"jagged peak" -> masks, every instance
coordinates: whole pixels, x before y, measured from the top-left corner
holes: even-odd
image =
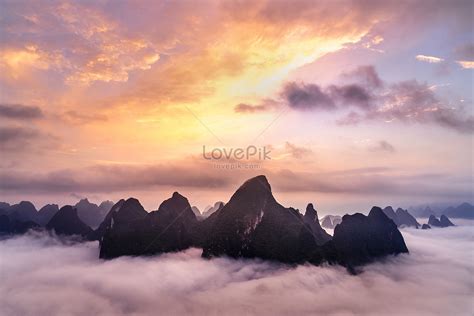
[[[312,203],[309,203],[306,208],[306,210],[304,216],[311,219],[312,221],[316,221],[318,220],[318,216],[317,212],[314,207]]]

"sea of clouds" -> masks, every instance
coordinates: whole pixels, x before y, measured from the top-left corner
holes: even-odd
[[[0,315],[224,315],[474,315],[474,309],[474,226],[468,225],[448,228],[427,230],[402,229],[403,235],[410,251],[410,255],[401,255],[365,267],[364,272],[356,276],[350,275],[342,267],[328,266],[318,267],[306,265],[293,267],[255,260],[232,260],[224,258],[209,260],[200,258],[201,250],[195,249],[177,253],[145,258],[132,258],[126,257],[108,261],[98,260],[98,243],[92,242],[79,244],[62,242],[43,234],[31,234],[0,241]]]

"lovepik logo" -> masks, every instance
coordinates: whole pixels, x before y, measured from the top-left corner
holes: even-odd
[[[271,160],[270,154],[271,150],[264,146],[262,147],[257,147],[253,145],[248,146],[244,148],[242,147],[233,148],[233,147],[228,148],[220,147],[222,148],[216,147],[210,150],[206,150],[206,146],[204,144],[202,153],[204,159],[209,160],[219,160],[223,159],[230,160]]]

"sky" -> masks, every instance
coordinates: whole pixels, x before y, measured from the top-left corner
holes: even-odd
[[[0,0],[0,199],[12,203],[29,199],[39,207],[47,203],[75,203],[81,196],[97,202],[135,196],[149,210],[157,209],[160,202],[177,190],[201,209],[219,200],[226,202],[243,181],[255,175],[266,174],[275,196],[282,204],[303,209],[310,201],[323,213],[344,213],[348,211],[368,211],[372,205],[410,206],[421,203],[473,201],[473,73],[474,69],[473,6],[471,1],[135,1],[10,1]]]
[[[350,275],[343,267],[302,265],[292,267],[261,260],[237,260],[226,258],[202,259],[200,248],[149,257],[125,257],[104,261],[98,259],[97,242],[72,244],[45,234],[28,234],[0,241],[0,250],[9,260],[2,260],[0,295],[2,310],[9,315],[149,315],[159,312],[169,315],[266,315],[427,315],[471,315],[474,308],[472,293],[474,288],[472,259],[474,250],[472,223],[454,222],[460,226],[427,230],[407,228],[400,229],[411,253],[388,257],[384,261],[365,266],[359,275]]]

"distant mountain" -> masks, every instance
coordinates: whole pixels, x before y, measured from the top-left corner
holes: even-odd
[[[0,234],[22,234],[26,232],[31,229],[38,228],[39,226],[37,217],[38,213],[35,207],[31,202],[27,201],[23,201],[17,204],[11,205],[4,202],[0,202]]]
[[[306,211],[303,217],[304,222],[309,226],[315,239],[316,244],[321,245],[325,243],[330,240],[331,240],[332,237],[322,228],[319,221],[317,212],[314,208],[313,204],[309,203],[307,206]]]
[[[432,215],[436,215],[435,211],[432,210],[431,207],[427,206],[425,207],[423,207],[411,208],[410,211],[412,215],[418,218],[427,218]]]
[[[46,229],[54,231],[57,235],[79,235],[85,237],[91,233],[92,229],[88,226],[78,217],[78,213],[77,209],[69,205],[66,205],[61,208],[51,219],[46,226]]]
[[[433,215],[432,214],[429,218],[428,223],[431,227],[438,227],[443,228],[451,226],[455,226],[449,219],[447,216],[443,215],[442,214],[439,220]]]
[[[397,227],[414,227],[418,229],[421,226],[417,221],[408,211],[401,208],[397,208],[395,212],[391,206],[388,206],[383,209],[384,214],[389,218],[393,220]]]
[[[431,226],[427,224],[423,224],[421,228],[421,229],[426,230],[427,229],[431,229]]]
[[[5,202],[0,202],[0,210],[7,210],[10,206],[10,204]]]
[[[401,208],[397,208],[396,212],[395,212],[398,219],[398,223],[397,226],[400,227],[405,227],[403,226],[410,227],[414,227],[418,229],[421,226],[417,221],[408,211]]]
[[[323,217],[321,221],[321,226],[328,229],[334,229],[336,225],[342,222],[342,217],[338,215],[327,215]]]
[[[192,206],[191,209],[196,216],[196,217],[200,217],[202,215],[198,207],[194,206]]]
[[[48,204],[44,206],[43,206],[38,212],[36,217],[37,221],[41,226],[45,226],[51,219],[59,210],[59,208],[57,204]]]
[[[91,227],[96,228],[102,222],[106,215],[110,210],[114,203],[110,201],[105,201],[100,204],[100,207],[96,204],[89,202],[87,198],[80,200],[74,207],[77,209],[79,218],[86,224]]]
[[[449,220],[449,218],[445,215],[441,215],[440,219],[440,223],[442,227],[456,226]]]
[[[20,203],[10,206],[7,210],[8,215],[11,221],[17,221],[26,222],[30,221],[38,223],[37,222],[37,213],[38,213],[35,207],[31,202],[27,201],[21,201]]]
[[[448,207],[441,213],[451,218],[459,218],[470,219],[474,219],[474,206],[469,203],[462,203],[462,204],[456,207]]]
[[[105,200],[107,201],[102,201],[99,206],[99,209],[103,211],[101,212],[108,213],[113,206],[114,204],[114,202],[109,200]]]
[[[90,240],[96,240],[101,241],[104,235],[108,229],[110,229],[113,223],[113,217],[115,213],[117,213],[125,202],[125,201],[126,200],[122,199],[115,203],[107,214],[102,222],[97,229],[96,229],[86,237]]]
[[[456,206],[443,207],[439,205],[435,207],[426,206],[420,207],[415,207],[410,209],[411,214],[419,218],[429,218],[429,216],[433,215],[437,216],[444,215],[448,216],[450,218],[474,219],[474,205],[466,202]]]
[[[214,206],[210,206],[206,207],[205,211],[202,213],[202,217],[205,218],[209,217],[212,214],[224,206],[224,203],[220,201],[216,202],[215,202]]]
[[[19,234],[23,234],[27,232],[28,230],[33,229],[39,228],[39,225],[35,222],[27,220],[28,221],[19,221],[14,219],[10,219],[8,215],[4,214],[0,214],[0,235]]]

